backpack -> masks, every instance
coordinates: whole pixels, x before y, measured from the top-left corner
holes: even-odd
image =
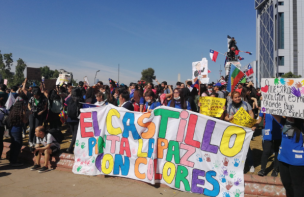
[[[80,109],[77,103],[76,103],[72,98],[68,104],[67,109],[67,113],[68,117],[70,117],[72,119],[77,119],[80,113]]]
[[[47,132],[48,133],[49,133],[55,138],[58,143],[61,143],[64,138],[64,136],[62,132],[60,131],[62,130],[56,129],[52,129]]]
[[[7,121],[8,115],[8,114],[4,112],[6,111],[3,111],[0,107],[0,113],[4,114],[3,115],[1,120],[0,118],[0,125],[4,126],[5,125]]]

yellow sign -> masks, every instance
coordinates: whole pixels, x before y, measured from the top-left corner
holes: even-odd
[[[200,97],[200,101],[199,99],[200,105],[200,112],[201,114],[213,117],[221,117],[223,112],[224,112],[224,109],[223,109],[225,105],[226,99],[213,97]]]
[[[233,123],[240,126],[248,127],[250,128],[254,126],[256,122],[256,119],[251,118],[251,117],[243,107],[241,107],[234,116],[234,117],[231,122],[232,123]]]

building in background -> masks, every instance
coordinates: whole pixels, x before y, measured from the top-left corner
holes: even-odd
[[[257,38],[256,43],[257,57],[257,61],[260,78],[264,78],[280,76],[288,72],[291,72],[296,75],[300,75],[304,76],[304,13],[304,0],[255,0],[255,7],[257,15],[256,26],[257,26],[256,33]]]

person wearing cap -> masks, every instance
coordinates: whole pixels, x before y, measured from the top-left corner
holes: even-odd
[[[222,87],[221,83],[216,83],[214,87],[215,94],[216,92],[218,94],[218,98],[225,98],[225,96],[223,92],[221,91],[221,87]]]

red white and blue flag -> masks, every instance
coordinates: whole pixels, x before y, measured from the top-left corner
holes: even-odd
[[[212,61],[216,62],[216,60],[218,56],[219,53],[218,52],[211,49],[210,52],[210,57]]]
[[[249,63],[246,73],[247,77],[248,76],[252,75],[254,72],[252,67]]]

